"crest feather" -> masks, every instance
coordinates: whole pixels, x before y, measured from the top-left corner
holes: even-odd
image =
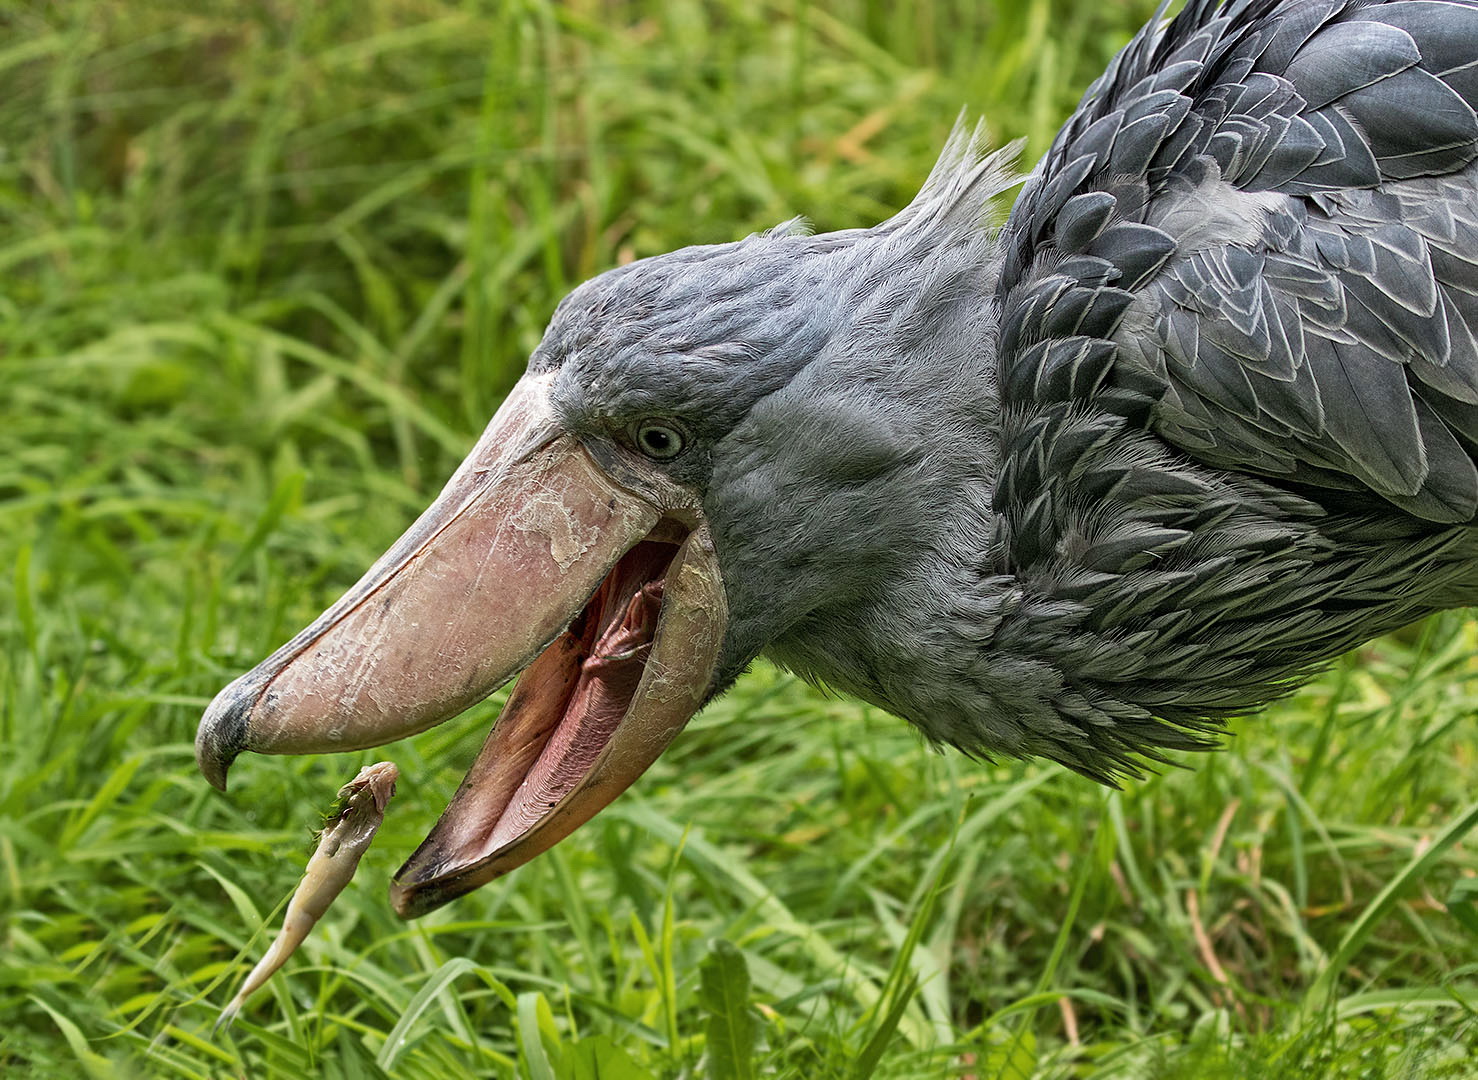
[[[889,229],[908,230],[919,229],[952,232],[978,229],[991,224],[990,204],[998,196],[1020,183],[1024,178],[1015,167],[1025,140],[1019,139],[992,152],[987,150],[988,133],[983,119],[969,126],[962,111],[929,175],[915,198],[886,224]]]

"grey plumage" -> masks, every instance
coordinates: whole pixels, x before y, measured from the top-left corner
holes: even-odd
[[[1056,256],[1084,251],[1114,264],[1111,287],[1136,293],[1120,324],[1087,330],[1117,342],[1119,384],[1142,376],[1154,404],[1153,431],[1203,462],[1325,487],[1357,485],[1428,521],[1467,522],[1478,508],[1478,480],[1462,432],[1476,386],[1470,379],[1478,268],[1465,257],[1478,205],[1478,118],[1463,93],[1478,36],[1478,9],[1466,3],[1416,2],[1194,5],[1161,34],[1143,34],[1065,128],[1011,217],[1008,263],[998,291],[1007,313],[1002,363],[1011,364],[1023,331],[1040,339],[1056,337],[1055,327],[1014,324],[1010,313],[1043,288],[1056,288]],[[1116,197],[1111,226],[1084,245],[1073,203],[1089,199],[1101,217],[1105,190]],[[1180,90],[1158,89],[1160,71],[1173,64]],[[1146,127],[1140,114],[1151,100],[1164,125]],[[1060,176],[1080,177],[1061,191],[1050,190]],[[1143,164],[1126,174],[1125,159]]]
[[[729,593],[731,620],[719,668],[722,687],[762,651],[800,673],[882,705],[971,754],[1038,753],[1106,781],[1167,750],[1203,748],[1224,717],[1263,705],[1360,640],[1475,597],[1478,425],[1478,4],[1471,0],[1194,1],[1174,21],[1145,28],[1090,90],[996,231],[985,220],[988,200],[1009,186],[1009,153],[983,158],[976,139],[958,131],[914,204],[878,228],[807,237],[794,228],[639,262],[586,283],[562,305],[531,367],[554,372],[559,415],[617,475],[636,420],[661,415],[689,434],[688,452],[663,468],[702,495]]]

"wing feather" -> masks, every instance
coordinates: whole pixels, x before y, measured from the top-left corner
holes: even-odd
[[[1292,0],[1237,0],[1224,6],[1197,0],[1175,20],[1136,39],[1092,90],[1027,185],[1004,231],[1007,252],[998,294],[1002,314],[998,356],[1008,405],[1021,408],[1083,394],[1141,417],[1148,430],[1202,464],[1311,486],[1332,507],[1364,499],[1434,523],[1471,521],[1478,507],[1478,112],[1478,0]],[[1090,380],[1064,376],[1089,348],[1080,342],[1061,354],[1054,341],[1107,341],[1091,354],[1104,370]]]
[[[1297,683],[1316,665],[1376,634],[1478,595],[1473,558],[1478,504],[1478,0],[1192,0],[1176,19],[1138,35],[1094,85],[1029,179],[1003,231],[996,345],[1000,397],[987,580],[1011,582],[1013,610],[996,621],[989,656],[1055,673],[1054,725],[1034,733],[1043,752],[1094,777],[1135,770],[1134,756],[1200,745],[1219,717],[1264,703]]]

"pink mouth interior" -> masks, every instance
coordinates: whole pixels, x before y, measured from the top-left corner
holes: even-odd
[[[665,577],[687,531],[658,525],[660,529],[621,556],[569,628],[553,640],[520,676],[491,733],[436,827],[403,869],[402,886],[452,874],[476,863],[527,834],[588,776],[630,707],[651,651],[661,607]]]
[[[536,760],[487,837],[485,852],[491,852],[523,834],[563,799],[589,772],[630,706],[652,647],[660,610],[665,574],[678,548],[673,544],[647,540],[638,544],[618,561],[586,607],[564,634],[578,644],[574,650],[560,650],[561,666],[577,665],[576,678],[559,680],[568,690],[549,694],[542,707],[559,720],[545,740]],[[556,651],[551,645],[534,665]]]
[[[646,537],[615,561],[566,630],[554,637],[520,675],[493,728],[438,822],[392,880],[391,899],[401,917],[416,918],[519,866],[563,839],[625,790],[659,755],[700,705],[715,663],[727,609],[706,534],[679,520],[663,518]],[[646,677],[649,662],[660,666]]]

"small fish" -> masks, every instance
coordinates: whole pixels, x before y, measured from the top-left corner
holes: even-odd
[[[288,905],[281,931],[216,1022],[212,1034],[235,1019],[247,997],[260,987],[285,963],[352,878],[360,860],[381,825],[386,806],[394,794],[399,769],[391,762],[378,762],[362,769],[357,776],[338,791],[339,809],[321,832],[318,846],[309,861],[302,880]]]

